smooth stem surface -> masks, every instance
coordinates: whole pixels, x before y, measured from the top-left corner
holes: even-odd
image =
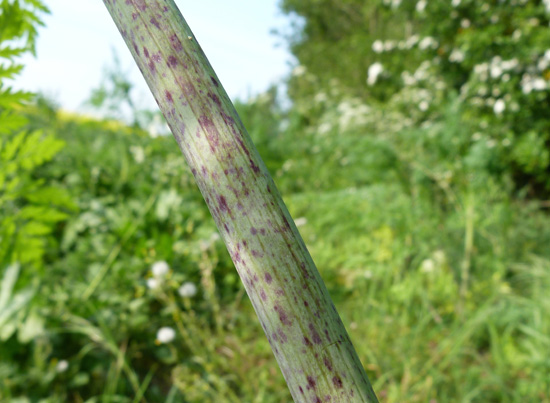
[[[376,397],[325,286],[265,166],[250,139],[225,91],[173,0],[103,0],[106,5],[154,95],[189,165],[222,236],[257,314],[295,401],[301,402],[377,402]]]

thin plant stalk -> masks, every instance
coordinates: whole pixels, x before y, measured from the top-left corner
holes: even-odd
[[[244,127],[229,98],[190,29],[173,0],[103,0],[145,78],[193,174],[229,252],[271,346],[295,402],[377,402],[367,376],[316,267],[272,179]]]

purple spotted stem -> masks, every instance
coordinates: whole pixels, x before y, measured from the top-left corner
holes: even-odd
[[[377,402],[376,398],[365,372],[322,280],[274,183],[226,93],[198,43],[173,0],[103,0],[142,72],[190,167],[241,278],[291,392],[295,402]]]

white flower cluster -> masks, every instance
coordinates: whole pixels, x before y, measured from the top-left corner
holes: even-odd
[[[495,114],[498,115],[502,114],[506,108],[506,105],[504,100],[503,99],[499,99],[495,101],[493,108]]]
[[[546,13],[549,13],[550,15],[550,0],[543,0],[543,5],[544,3]]]
[[[423,38],[419,41],[418,46],[420,50],[435,49],[439,46],[439,44],[437,40],[430,36],[428,36]]]
[[[550,67],[550,50],[547,50],[542,57],[538,60],[537,64],[537,68],[540,72],[544,72],[546,70]]]
[[[425,12],[424,11],[427,5],[427,0],[421,0],[416,3],[416,11],[419,13]]]
[[[148,288],[154,290],[159,289],[164,282],[168,274],[169,274],[170,268],[166,261],[156,261],[151,267],[152,277],[147,279],[146,283]],[[179,287],[178,292],[181,297],[187,298],[191,298],[197,294],[197,289],[196,285],[190,282],[185,282]]]
[[[416,84],[419,82],[426,80],[429,76],[429,70],[431,66],[430,61],[423,61],[414,73],[411,73],[407,71],[402,71],[401,77],[403,81],[406,86],[411,86]]]
[[[294,67],[291,74],[296,77],[298,77],[303,75],[306,73],[306,69],[305,66],[301,65],[297,65],[299,66]]]
[[[449,56],[449,61],[453,63],[461,63],[465,58],[465,54],[459,49],[453,49]]]
[[[420,267],[420,271],[424,273],[431,273],[435,271],[440,270],[446,263],[446,256],[444,252],[440,250],[435,250],[437,251],[433,252],[431,257],[426,259],[422,261]],[[445,172],[442,176],[448,176],[452,174],[449,172]]]
[[[157,261],[152,265],[151,270],[153,277],[147,279],[147,286],[151,289],[155,289],[159,288],[162,282],[168,273],[170,269],[168,263],[164,261]]]
[[[133,156],[134,160],[137,164],[141,164],[145,159],[145,150],[140,146],[130,146],[130,152]]]
[[[67,360],[61,360],[57,363],[56,368],[56,372],[61,373],[65,372],[69,368],[69,364]]]
[[[524,73],[522,77],[521,83],[520,84],[522,88],[522,92],[525,94],[529,94],[533,91],[543,91],[549,89],[548,82],[544,78],[537,76],[532,75],[528,73]]]
[[[448,91],[446,83],[434,70],[434,61],[424,61],[413,74],[406,71],[401,74],[404,85],[403,89],[397,93],[392,98],[391,102],[397,105],[402,105],[408,111],[409,123],[404,119],[403,129],[409,126],[417,126],[421,123],[426,127],[434,123],[429,119],[427,119],[426,113],[430,111],[433,105],[439,104]]]
[[[376,53],[390,52],[396,49],[403,50],[407,50],[411,49],[418,44],[420,38],[416,35],[413,35],[405,40],[395,41],[397,40],[387,40],[383,41],[378,39],[372,43],[372,50]]]
[[[157,332],[156,339],[158,343],[162,344],[166,344],[171,342],[175,339],[176,333],[174,329],[170,327],[161,327]]]
[[[504,60],[499,56],[495,56],[488,62],[482,63],[474,66],[474,73],[479,76],[480,81],[487,81],[490,77],[493,79],[500,79],[504,81],[508,81],[511,78],[507,72],[515,70],[519,65],[519,61],[515,58],[508,60]]]
[[[184,298],[190,298],[196,295],[197,291],[197,288],[194,283],[190,282],[187,282],[183,284],[182,285],[178,290],[179,295]]]
[[[534,91],[544,91],[550,89],[548,82],[543,78],[545,73],[550,67],[550,50],[547,50],[539,59],[536,64],[536,66],[530,66],[527,68],[527,72],[522,75],[521,84],[523,94],[528,94]]]
[[[402,1],[403,0],[383,0],[384,5],[389,6],[395,9],[399,7]]]
[[[382,64],[378,62],[374,62],[368,69],[368,75],[367,82],[369,86],[370,86],[374,85],[377,81],[379,76],[383,73],[384,69]]]
[[[368,115],[371,111],[369,107],[357,99],[351,99],[343,101],[339,104],[337,108],[338,118],[338,122],[340,130],[344,131],[352,127],[356,127],[361,126],[367,123],[367,119]]]
[[[320,92],[315,95],[314,100],[316,103],[321,104],[329,100],[329,99],[326,93],[322,92]]]

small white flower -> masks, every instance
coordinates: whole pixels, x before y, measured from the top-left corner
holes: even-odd
[[[434,271],[435,265],[433,260],[431,259],[425,259],[421,264],[421,271],[425,273],[429,273]]]
[[[136,163],[141,164],[145,159],[145,153],[144,149],[140,146],[130,146],[130,151]]]
[[[417,44],[419,40],[419,36],[417,35],[413,35],[406,40],[405,45],[408,50]]]
[[[299,65],[295,67],[292,72],[292,75],[297,77],[302,75],[306,73],[306,69],[304,66],[300,65]]]
[[[550,64],[550,60],[549,60],[544,57],[538,60],[537,67],[539,71],[543,71],[547,69]]]
[[[490,71],[491,77],[493,78],[497,78],[501,76],[503,72],[502,67],[501,69],[500,65],[492,65]]]
[[[404,71],[401,75],[403,81],[405,85],[410,86],[416,84],[416,80],[414,75],[410,74],[408,71]]]
[[[502,69],[507,70],[511,70],[516,68],[519,64],[519,63],[518,59],[514,58],[509,60],[503,61],[501,63]]]
[[[527,82],[522,82],[522,91],[524,94],[528,94],[532,92],[533,88],[532,83],[531,81],[525,81]]]
[[[502,114],[506,108],[506,105],[503,99],[498,99],[495,103],[493,107],[494,113],[498,115]]]
[[[453,49],[453,50],[449,56],[449,61],[451,62],[460,63],[463,61],[464,61],[465,56],[463,52],[461,50],[457,49]]]
[[[158,261],[153,264],[151,269],[152,271],[153,276],[157,278],[164,277],[169,271],[169,265],[164,261]]]
[[[389,41],[385,41],[383,45],[385,51],[389,51],[393,50],[396,46],[396,42],[391,40],[387,40]]]
[[[384,51],[384,45],[382,41],[380,40],[375,40],[372,45],[372,50],[376,53],[380,53]]]
[[[422,111],[427,111],[429,107],[429,103],[426,101],[424,100],[419,103],[419,109]]]
[[[482,134],[478,132],[477,132],[473,134],[472,139],[473,141],[477,141],[481,139],[482,138]]]
[[[461,19],[461,27],[465,29],[469,28],[471,25],[471,21],[467,19],[463,19],[462,21]]]
[[[321,93],[317,93],[314,98],[315,102],[320,103],[326,102],[328,99],[327,94],[323,92],[319,92]]]
[[[487,72],[489,67],[488,63],[482,63],[474,66],[474,73],[479,75]]]
[[[68,369],[69,365],[69,364],[67,360],[61,360],[57,363],[56,368],[56,372],[60,373],[64,372]]]
[[[539,78],[534,79],[532,82],[532,86],[535,91],[542,91],[546,89],[547,88],[547,84],[545,80],[544,79],[539,77]]]
[[[453,7],[457,7],[461,4],[461,0],[452,0],[451,4],[452,4]]]
[[[157,332],[156,340],[160,343],[163,344],[169,343],[173,341],[176,335],[176,333],[174,329],[170,327],[161,327]]]
[[[182,285],[178,290],[179,295],[184,298],[190,298],[196,295],[197,291],[197,288],[194,283],[190,282],[187,282],[183,284]]]
[[[295,220],[295,225],[298,227],[305,225],[307,223],[307,219],[304,217],[300,217]]]
[[[425,37],[420,41],[418,45],[421,50],[425,50],[429,48],[433,48],[433,49],[437,48],[438,44],[438,42],[432,37],[428,36],[426,37]]]
[[[440,250],[436,250],[432,255],[433,258],[435,262],[437,262],[438,265],[442,265],[445,261],[446,258],[445,253],[444,251]]]
[[[417,2],[416,6],[416,10],[417,12],[422,13],[425,9],[427,5],[427,0],[421,0]]]
[[[327,122],[325,122],[321,124],[318,129],[319,133],[320,134],[324,134],[329,132],[332,128],[332,127],[331,123]]]
[[[153,277],[146,280],[147,287],[150,289],[155,289],[159,288],[161,281],[160,283],[159,279]]]
[[[367,83],[371,86],[375,84],[379,76],[383,71],[384,69],[382,64],[378,62],[376,62],[369,67],[368,72],[368,76]]]

